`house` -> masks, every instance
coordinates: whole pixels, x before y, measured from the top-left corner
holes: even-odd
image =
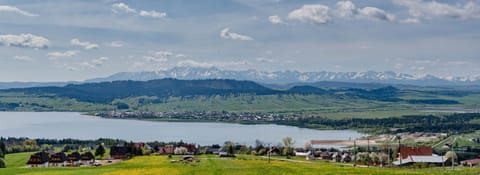
[[[27,163],[30,167],[48,167],[50,159],[49,153],[41,151],[43,152],[34,153],[36,154],[31,155]]]
[[[461,164],[465,166],[471,166],[469,167],[480,165],[480,158],[475,158],[477,159],[473,159],[461,161]]]
[[[192,155],[198,154],[198,149],[196,145],[194,144],[185,144],[181,146],[184,147],[187,149],[187,154],[194,154]]]
[[[331,157],[332,161],[335,162],[341,162],[342,158],[342,156],[340,152],[334,152]]]
[[[301,157],[305,157],[307,161],[308,160],[313,160],[314,158],[314,157],[311,151],[307,151],[309,152],[295,152],[295,156]]]
[[[140,149],[144,148],[146,144],[142,142],[136,142],[138,143],[134,143],[134,147],[138,149]]]
[[[168,146],[160,147],[158,153],[161,155],[173,155],[174,153],[174,147],[169,145]]]
[[[214,145],[207,147],[205,151],[205,154],[217,154],[221,151],[221,147],[218,145]]]
[[[431,156],[433,155],[427,156],[418,156],[412,155],[404,159],[393,162],[391,163],[394,165],[399,166],[406,165],[410,165],[416,163],[424,163],[431,164],[439,166],[443,165],[446,161],[448,159],[444,156]]]
[[[282,155],[282,150],[278,147],[272,147],[272,148],[268,150],[267,154],[273,155],[276,156]]]
[[[323,151],[325,152],[321,152],[319,155],[319,159],[326,160],[332,160],[332,153],[327,151]]]
[[[79,166],[81,162],[81,156],[79,152],[72,152],[74,153],[70,153],[67,158],[68,158],[68,165],[71,166]]]
[[[49,164],[49,166],[54,167],[60,167],[67,166],[68,158],[64,152],[61,152],[57,153],[51,154]]]
[[[351,157],[348,153],[344,153],[341,157],[341,162],[348,163],[346,162],[351,162],[353,160],[352,155]]]
[[[433,149],[430,147],[425,146],[421,147],[417,147],[401,146],[400,149],[399,155],[400,153],[400,155],[398,159],[406,159],[410,157],[411,156],[432,156],[433,154]]]
[[[81,157],[81,164],[86,165],[90,165],[95,163],[95,156],[90,152],[86,152],[82,154]]]
[[[127,151],[126,147],[122,146],[112,146],[110,149],[110,157],[114,159],[129,159],[131,158],[131,154]]]

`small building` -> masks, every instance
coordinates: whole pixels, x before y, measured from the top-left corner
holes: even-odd
[[[194,144],[185,144],[181,146],[184,147],[187,149],[187,154],[191,154],[194,155],[198,154],[198,149],[196,145]]]
[[[325,152],[321,152],[319,155],[319,159],[326,160],[332,160],[332,153],[327,151],[323,151]]]
[[[447,160],[445,156],[413,156],[413,155],[404,159],[392,162],[392,164],[397,166],[410,165],[416,163],[425,163],[438,166],[442,166],[446,161]]]
[[[110,157],[114,159],[129,159],[131,158],[131,154],[127,151],[126,147],[122,146],[112,146],[110,149]]]
[[[475,158],[477,159],[473,159],[461,161],[461,164],[464,166],[468,166],[473,167],[471,166],[476,166],[480,165],[480,158]]]
[[[217,154],[221,151],[221,147],[220,146],[216,147],[218,146],[209,146],[211,147],[207,147],[205,151],[205,154]]]
[[[400,149],[399,155],[400,153],[400,155],[398,159],[405,159],[411,156],[432,156],[433,154],[433,149],[430,147],[425,146],[421,147],[417,147],[401,146]]]
[[[30,157],[27,163],[30,167],[48,167],[50,159],[49,153],[41,151],[43,152],[38,152],[30,156]]]
[[[352,156],[349,155],[351,154],[345,153],[344,153],[341,158],[341,162],[347,163],[352,161],[353,160]]]
[[[95,163],[95,156],[90,152],[86,152],[82,154],[81,157],[81,164],[86,165],[91,165]]]
[[[311,151],[307,151],[309,152],[295,152],[295,156],[300,157],[305,157],[306,160],[313,160],[314,158],[314,157]]]
[[[332,158],[332,162],[341,162],[342,158],[342,156],[340,152],[334,152],[332,155],[331,160]]]
[[[138,149],[140,149],[144,148],[146,144],[143,142],[136,142],[138,143],[134,143],[134,147]]]
[[[267,151],[267,154],[274,155],[272,156],[277,156],[282,155],[282,150],[278,147],[273,147]]]
[[[62,167],[67,166],[68,160],[68,158],[64,152],[61,152],[57,153],[51,154],[49,164],[49,166],[54,167]]]
[[[173,155],[174,153],[174,147],[172,146],[163,146],[165,147],[160,147],[158,153],[161,155]]]
[[[71,166],[79,166],[81,162],[81,156],[79,152],[72,152],[74,153],[70,153],[67,158],[68,158],[68,165]]]

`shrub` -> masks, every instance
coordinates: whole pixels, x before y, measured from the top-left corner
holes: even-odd
[[[2,158],[0,158],[0,168],[6,168],[6,163],[4,159]]]

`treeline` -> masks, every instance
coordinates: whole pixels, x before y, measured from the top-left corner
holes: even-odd
[[[439,132],[448,133],[452,132],[461,133],[470,133],[480,129],[480,124],[473,123],[472,120],[476,119],[480,119],[480,113],[466,113],[464,114],[453,114],[445,116],[423,115],[412,115],[399,117],[381,118],[376,118],[366,119],[362,118],[340,119],[332,119],[320,117],[308,118],[303,118],[296,120],[275,121],[277,124],[288,125],[310,128],[323,128],[346,129],[350,129],[355,128],[370,133],[380,134],[389,133],[414,132]]]

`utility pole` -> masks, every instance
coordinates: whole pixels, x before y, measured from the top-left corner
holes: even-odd
[[[369,167],[369,164],[371,160],[369,159],[371,159],[370,154],[370,146],[369,141],[370,143],[370,137],[367,137],[367,150],[368,156],[367,154],[368,158],[367,167]]]
[[[455,154],[454,150],[454,146],[456,139],[457,138],[453,137],[453,141],[451,145],[452,159],[451,164],[452,162],[452,170],[454,170],[454,163],[455,165],[454,158]]]
[[[354,166],[355,168],[357,161],[356,163],[357,158],[357,154],[356,143],[356,138],[354,141]]]
[[[269,143],[268,145],[269,149],[268,154],[268,162],[270,165],[271,155],[271,147]]]
[[[390,151],[389,144],[387,141],[387,156],[388,156],[387,161],[387,165],[389,168],[390,164]]]
[[[399,157],[400,165],[402,165],[402,161],[401,146],[401,137],[398,137],[398,138],[399,152],[398,150],[399,154]]]

